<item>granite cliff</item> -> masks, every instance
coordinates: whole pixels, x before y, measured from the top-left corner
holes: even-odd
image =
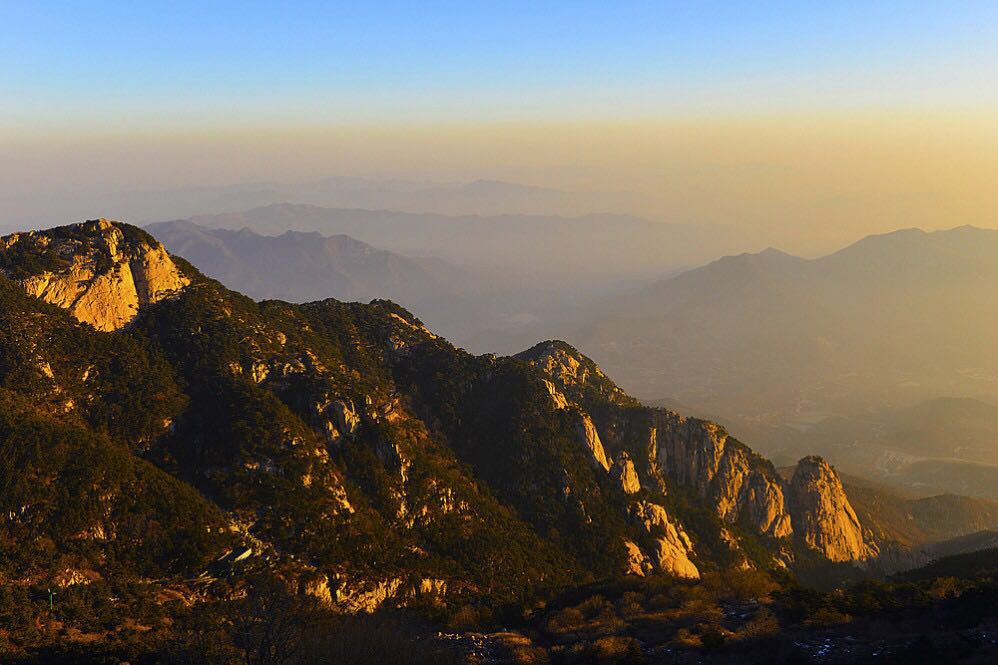
[[[102,218],[84,223],[40,232],[17,233],[0,238],[0,252],[5,258],[1,269],[7,276],[16,279],[29,294],[70,311],[74,317],[102,331],[117,330],[131,321],[142,307],[174,295],[189,284],[160,243],[133,227],[122,227]]]
[[[564,342],[550,341],[537,345],[519,355],[549,376],[548,389],[555,401],[574,400],[583,417],[596,423],[595,430],[585,441],[599,441],[608,458],[618,460],[618,464],[606,467],[625,492],[632,493],[645,484],[667,494],[670,489],[681,488],[715,512],[725,525],[745,527],[753,533],[776,540],[792,539],[832,561],[864,561],[879,553],[870,533],[862,527],[833,468],[816,456],[802,459],[791,482],[783,480],[772,464],[732,437],[719,425],[666,410],[641,407],[616,386],[592,361]]]

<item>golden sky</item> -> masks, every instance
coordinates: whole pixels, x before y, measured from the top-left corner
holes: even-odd
[[[946,228],[963,224],[998,227],[998,113],[955,110],[917,113],[887,109],[875,112],[758,114],[532,122],[312,125],[294,129],[245,126],[146,132],[132,130],[28,135],[0,142],[0,197],[11,216],[33,196],[44,197],[56,181],[63,192],[151,189],[257,181],[296,181],[336,175],[360,175],[434,181],[462,181],[492,178],[567,189],[616,193],[626,211],[660,220],[736,226],[757,233],[761,242],[806,255],[823,252],[868,233],[905,227]]]

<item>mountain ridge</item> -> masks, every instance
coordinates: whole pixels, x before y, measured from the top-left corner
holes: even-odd
[[[822,380],[835,393],[824,411],[841,411],[861,397],[897,400],[904,391],[925,399],[947,393],[988,398],[987,386],[970,375],[987,375],[998,360],[984,345],[985,331],[998,327],[986,306],[988,289],[997,283],[998,231],[966,226],[947,231],[914,230],[868,237],[837,252],[816,259],[776,260],[772,253],[724,258],[622,296],[595,309],[589,321],[578,326],[567,336],[586,347],[595,359],[636,395],[667,396],[710,412],[764,416],[758,410],[768,403],[789,410],[797,407],[775,386],[759,393],[759,382],[769,382],[764,357],[773,360],[773,372],[812,402]],[[892,344],[879,346],[862,332],[871,328],[900,330]],[[723,377],[710,367],[710,358],[723,358],[730,371]],[[955,328],[971,330],[976,336],[971,343],[953,338]],[[755,382],[755,392],[767,398],[749,402],[748,382]],[[920,376],[922,386],[904,384],[905,376]],[[645,368],[650,364],[661,367],[659,379]],[[683,358],[672,348],[678,344],[686,351]],[[846,389],[836,386],[856,376]],[[707,363],[707,373],[695,371]]]
[[[143,304],[132,322],[116,332],[98,332],[65,310],[29,307],[24,285],[7,281],[23,295],[7,299],[8,329],[33,341],[1,340],[10,359],[0,386],[31,385],[40,418],[71,422],[111,437],[111,445],[145,460],[196,490],[205,511],[223,511],[231,522],[226,539],[241,536],[326,602],[353,612],[426,594],[457,599],[471,589],[491,588],[492,595],[540,588],[580,575],[597,577],[658,571],[698,577],[703,568],[732,565],[792,567],[801,547],[834,561],[863,561],[872,555],[860,549],[840,546],[841,536],[821,537],[826,527],[870,543],[863,527],[830,527],[836,510],[849,504],[831,467],[819,460],[808,461],[818,476],[832,480],[786,500],[775,468],[716,425],[640,406],[575,349],[561,342],[543,343],[519,358],[468,355],[431,333],[410,312],[384,300],[365,305],[330,300],[294,305],[274,300],[258,304],[199,274],[182,258],[172,260],[190,283],[169,298]],[[466,539],[480,541],[476,551],[490,553],[494,567],[486,570],[466,558]],[[92,234],[109,224],[128,238],[131,228],[114,222],[51,232]],[[108,370],[127,358],[135,366],[158,368],[125,375]],[[105,517],[87,528],[112,534],[119,525]],[[94,272],[114,272],[116,265],[92,265]],[[101,571],[96,559],[80,569]],[[86,537],[87,546],[101,548],[101,541]],[[15,377],[33,373],[30,385]],[[46,340],[68,338],[63,347]],[[36,349],[26,356],[13,348]]]
[[[412,256],[436,256],[463,265],[488,266],[518,270],[552,279],[565,272],[563,279],[583,276],[593,283],[596,277],[658,275],[681,266],[695,265],[737,245],[732,232],[687,224],[652,221],[628,214],[591,212],[567,216],[546,214],[449,215],[432,212],[398,212],[382,209],[351,209],[284,203],[232,213],[194,216],[189,220],[211,228],[249,228],[265,235],[292,229],[346,234],[380,248]]]

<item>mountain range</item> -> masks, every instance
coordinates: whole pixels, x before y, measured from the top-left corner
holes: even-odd
[[[666,405],[724,423],[780,463],[790,463],[804,453],[819,453],[844,470],[924,495],[943,492],[997,498],[998,479],[995,404],[998,357],[993,341],[998,333],[998,312],[992,304],[998,283],[998,231],[967,226],[930,233],[912,229],[866,238],[834,254],[809,261],[774,250],[731,256],[590,307],[583,321],[568,322],[560,334],[587,350],[628,389],[653,398],[648,403]]]
[[[644,278],[663,275],[680,268],[693,266],[749,243],[729,230],[654,221],[628,215],[601,213],[574,216],[505,214],[491,215],[456,215],[399,212],[382,209],[346,209],[297,204],[277,204],[234,213],[191,216],[190,221],[211,228],[251,230],[264,235],[276,235],[289,230],[318,232],[325,235],[344,234],[383,249],[412,256],[433,256],[466,266],[497,268],[541,286],[546,283],[576,284],[577,293],[599,287],[608,280]]]
[[[531,278],[518,271],[454,263],[437,258],[407,255],[376,248],[346,235],[323,235],[315,231],[286,231],[277,235],[263,235],[250,230],[210,229],[186,220],[151,224],[146,227],[171,251],[186,257],[205,274],[257,299],[277,298],[299,303],[331,297],[346,301],[366,301],[385,297],[419,312],[423,321],[461,346],[474,346],[477,339],[497,331],[515,331],[557,311],[567,311],[594,301],[600,296],[580,292],[579,280]],[[615,282],[589,277],[597,293],[624,287]]]
[[[489,271],[464,268],[440,259],[408,256],[380,249],[345,235],[324,236],[316,232],[287,231],[277,236],[264,236],[249,230],[208,229],[188,221],[154,223],[146,227],[172,252],[184,256],[207,275],[256,299],[279,299],[294,302],[305,302],[333,297],[340,300],[365,302],[376,299],[391,299],[421,313],[422,318],[432,327],[458,339],[470,336],[483,329],[501,327],[541,306],[549,295],[542,289],[526,293]]]
[[[467,355],[430,332],[409,312],[384,300],[363,306],[329,299],[303,305],[272,301],[256,303],[211,281],[138,228],[99,220],[3,238],[5,398],[25,422],[88,441],[91,447],[155,476],[200,506],[198,512],[216,520],[227,513],[232,529],[277,556],[294,553],[330,585],[341,575],[344,588],[386,589],[396,584],[387,570],[412,570],[429,579],[436,570],[460,589],[517,562],[515,549],[528,545],[550,558],[549,571],[523,565],[515,575],[607,574],[649,568],[679,569],[690,576],[722,559],[749,559],[741,540],[770,544],[762,565],[794,565],[796,547],[838,562],[875,557],[877,546],[856,519],[834,471],[818,458],[806,458],[786,484],[769,464],[714,424],[640,406],[575,349],[557,341],[540,344],[514,358]],[[22,451],[21,466],[59,483],[66,464],[77,474],[100,474],[82,483],[84,512],[66,525],[62,546],[89,542],[100,551],[124,527],[113,518],[120,502],[137,500],[95,465],[78,467],[41,447]],[[31,498],[30,485],[9,488],[6,505],[19,505],[13,526],[28,543],[53,508]],[[492,571],[484,571],[446,543],[460,532],[496,559]],[[360,555],[376,545],[388,559],[376,571]],[[357,547],[330,547],[350,533]],[[705,501],[710,515],[686,512]],[[16,427],[8,432],[8,445],[17,445]],[[413,545],[427,553],[414,557],[405,550]]]
[[[588,349],[628,385],[648,394],[668,392],[673,398],[654,402],[723,422],[784,464],[817,451],[848,471],[924,494],[946,492],[996,498],[996,417],[991,406],[977,399],[938,397],[953,394],[993,398],[987,331],[997,331],[986,300],[996,280],[991,259],[998,257],[994,232],[968,227],[929,234],[913,230],[871,237],[828,257],[808,261],[773,250],[729,257],[640,289],[590,274],[600,285],[583,296],[576,293],[587,277],[562,286],[543,278],[522,280],[520,271],[491,270],[377,250],[351,238],[290,231],[278,236],[263,236],[248,230],[207,229],[185,220],[148,226],[172,251],[188,257],[210,275],[255,297],[305,301],[331,296],[346,300],[388,297],[420,312],[429,326],[471,349],[511,352],[530,344],[530,337],[566,336]],[[306,207],[279,207],[233,216],[269,231],[285,223],[317,226],[338,212]],[[895,330],[887,344],[868,330]],[[422,250],[430,250],[438,240],[423,239]],[[611,300],[598,289],[616,290]],[[349,227],[361,230],[371,219]]]
[[[988,400],[996,395],[998,312],[992,304],[998,282],[998,231],[967,227],[929,233],[914,229],[868,237],[834,254],[807,261],[775,250],[726,257],[592,308],[588,319],[564,336],[586,349],[631,391],[651,399],[667,397],[700,412],[723,414],[726,418],[804,426],[829,416],[859,414],[873,407],[908,405],[942,396],[964,396]]]
[[[440,182],[348,176],[339,176],[304,182],[250,182],[225,185],[204,185],[154,190],[62,192],[59,197],[42,197],[29,193],[19,196],[12,193],[4,197],[3,204],[9,220],[16,220],[17,227],[8,230],[44,225],[54,219],[76,218],[96,210],[106,211],[119,218],[150,222],[190,215],[227,213],[290,202],[338,208],[380,210],[457,215],[581,215],[611,210],[627,210],[637,197],[633,194],[568,191],[504,181],[483,179],[467,182]]]
[[[138,227],[100,220],[0,238],[0,503],[4,516],[0,574],[15,587],[55,590],[68,597],[91,584],[134,598],[138,587],[190,599],[221,598],[262,570],[322,606],[346,613],[407,606],[480,617],[502,606],[528,608],[580,584],[663,575],[690,580],[741,569],[824,577],[878,570],[886,553],[892,570],[918,539],[882,520],[871,530],[869,500],[861,518],[835,469],[819,457],[805,456],[786,474],[714,423],[642,405],[614,383],[593,361],[563,341],[544,341],[512,357],[470,355],[430,331],[409,311],[384,299],[365,304],[326,299],[302,304],[252,300],[207,277]],[[958,504],[980,513],[982,504]]]

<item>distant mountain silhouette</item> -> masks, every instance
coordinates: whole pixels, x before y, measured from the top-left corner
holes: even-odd
[[[503,181],[482,179],[468,182],[442,182],[339,176],[304,182],[253,182],[216,186],[197,186],[156,190],[134,190],[104,193],[68,193],[44,202],[34,195],[6,200],[8,230],[30,226],[43,226],[52,219],[100,212],[139,222],[148,222],[186,217],[197,214],[217,214],[288,202],[352,209],[385,209],[411,212],[462,215],[530,214],[535,215],[579,215],[610,210],[629,210],[635,202],[634,194],[590,192],[575,192]]]
[[[314,231],[286,231],[269,236],[249,230],[210,229],[188,221],[154,223],[147,227],[172,253],[184,256],[206,274],[257,299],[279,299],[295,302],[308,302],[333,297],[340,300],[367,302],[376,299],[387,298],[421,312],[422,319],[434,330],[463,344],[486,331],[516,329],[559,307],[569,311],[577,298],[587,297],[586,291],[570,280],[547,284],[518,272],[489,267],[460,266],[444,260],[422,256],[408,256],[378,248],[343,234],[327,236]]]
[[[335,297],[342,300],[365,301],[377,298],[388,298],[406,302],[423,299],[424,294],[434,290],[443,296],[456,297],[467,284],[469,273],[438,259],[408,257],[380,249],[345,235],[325,236],[315,232],[287,231],[279,236],[263,236],[246,229],[237,231],[207,228],[181,221],[153,224],[148,227],[172,252],[183,255],[211,276],[229,284],[236,284],[253,298],[304,301]]]
[[[911,229],[866,238],[834,254],[808,261],[773,250],[727,257],[591,309],[589,320],[563,335],[591,352],[594,358],[634,393],[656,399],[669,397],[699,411],[762,422],[809,423],[835,413],[855,413],[873,405],[913,403],[943,395],[966,395],[987,399],[998,394],[998,307],[998,232],[966,226],[932,233]]]
[[[312,205],[276,204],[236,213],[194,216],[189,220],[211,228],[248,229],[271,236],[288,230],[320,232],[327,235],[346,234],[372,245],[404,254],[434,256],[476,267],[494,267],[518,273],[529,279],[543,278],[545,282],[575,283],[581,278],[580,290],[596,288],[608,278],[659,277],[675,269],[692,267],[745,244],[726,231],[683,224],[661,223],[627,215],[605,213],[568,217],[553,215],[446,215],[434,213],[409,213],[383,209],[326,208]],[[481,183],[476,188],[494,188],[500,185]]]

